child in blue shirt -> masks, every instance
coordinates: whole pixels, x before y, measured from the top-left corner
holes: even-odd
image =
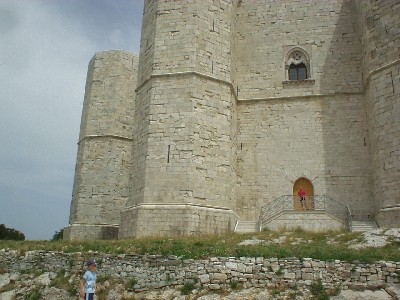
[[[97,266],[95,261],[91,259],[87,263],[88,268],[80,282],[80,297],[84,299],[85,300],[93,300],[94,298],[94,294],[96,290],[96,276],[95,271]]]

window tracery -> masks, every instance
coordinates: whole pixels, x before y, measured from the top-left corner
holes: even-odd
[[[303,81],[310,80],[311,78],[310,58],[307,52],[303,48],[299,47],[294,47],[287,52],[285,56],[285,81]]]

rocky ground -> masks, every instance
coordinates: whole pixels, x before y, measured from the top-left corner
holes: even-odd
[[[164,299],[169,300],[217,300],[221,299],[230,300],[255,300],[294,299],[298,300],[315,299],[352,300],[387,300],[400,299],[400,285],[391,284],[376,290],[365,290],[359,291],[350,289],[337,291],[338,295],[327,298],[313,298],[311,291],[309,286],[299,288],[277,289],[238,288],[237,290],[226,290],[215,293],[194,289],[187,295],[183,295],[179,286],[174,289],[169,288],[135,293],[126,289],[123,284],[115,284],[105,295],[101,291],[106,289],[110,285],[107,281],[99,287],[99,295],[94,299],[121,300],[125,299],[156,300]],[[77,299],[77,290],[76,288],[71,291],[50,286],[53,278],[57,275],[53,273],[45,273],[35,278],[21,274],[4,274],[0,275],[0,288],[3,289],[11,282],[15,281],[14,289],[0,294],[0,300],[30,299],[67,300]]]
[[[367,247],[383,247],[388,244],[392,242],[400,242],[400,228],[394,228],[390,229],[378,229],[365,232],[362,235],[363,239],[360,241],[349,241],[347,244],[350,249],[359,249]]]
[[[400,228],[393,228],[389,229],[382,228],[373,230],[362,233],[361,238],[360,238],[346,242],[349,249],[360,249],[368,247],[383,247],[393,242],[400,242]],[[259,245],[278,244],[282,244],[287,242],[287,237],[292,233],[288,232],[289,233],[283,233],[279,238],[268,240],[262,240],[255,237],[251,239],[244,240],[238,245]],[[296,245],[302,243],[306,243],[309,241],[299,238],[297,238],[291,241],[291,245]],[[334,244],[338,243],[334,238],[328,241],[329,244]],[[339,234],[336,238],[340,238]]]

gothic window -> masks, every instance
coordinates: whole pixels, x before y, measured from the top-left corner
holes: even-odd
[[[302,81],[311,79],[310,58],[306,51],[302,48],[298,47],[295,47],[286,53],[285,60],[285,79],[289,81]]]

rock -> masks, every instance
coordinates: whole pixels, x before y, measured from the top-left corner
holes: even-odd
[[[10,274],[6,273],[4,274],[0,274],[0,289],[9,284],[10,282]]]
[[[16,296],[15,290],[13,290],[11,291],[5,292],[0,294],[0,300],[14,300],[15,298],[15,294]]]
[[[350,249],[361,249],[367,247],[382,247],[390,243],[390,237],[396,241],[400,241],[400,228],[395,228],[389,229],[379,228],[381,229],[376,229],[364,232],[362,235],[364,239],[364,241],[360,243],[356,243],[353,241],[349,241],[348,244]]]
[[[56,275],[55,273],[51,272],[46,272],[34,279],[33,283],[36,284],[43,286],[47,286],[50,285],[51,281]]]
[[[400,299],[400,284],[389,284],[385,289],[387,293],[391,295],[393,299]]]
[[[42,298],[40,299],[48,299],[67,300],[73,300],[77,298],[75,296],[71,296],[68,292],[63,289],[59,289],[54,287],[49,288],[47,286],[46,288],[42,290]]]
[[[329,299],[334,300],[367,300],[365,299],[372,300],[391,300],[392,298],[385,290],[373,291],[368,290],[364,291],[342,290],[340,294],[338,296],[334,296]]]
[[[212,283],[214,283],[225,282],[227,279],[227,275],[222,273],[213,273],[209,275],[209,277]]]
[[[264,240],[260,240],[256,238],[248,240],[244,240],[241,242],[237,244],[239,245],[257,245],[265,243],[265,241]]]
[[[394,238],[395,241],[400,241],[400,228],[392,228],[384,232],[384,235],[390,237]]]
[[[122,298],[122,296],[117,293],[114,289],[111,289],[108,294],[106,299],[109,300],[116,300]]]
[[[207,283],[211,282],[210,281],[210,278],[208,274],[203,274],[199,276],[199,279],[202,284]]]
[[[221,286],[218,284],[210,284],[209,287],[210,290],[217,290],[221,289]]]
[[[252,288],[239,291],[235,291],[228,295],[224,297],[219,298],[221,299],[232,300],[241,300],[245,299],[258,300],[265,300],[272,299],[271,295],[269,291],[265,289],[261,289]]]

